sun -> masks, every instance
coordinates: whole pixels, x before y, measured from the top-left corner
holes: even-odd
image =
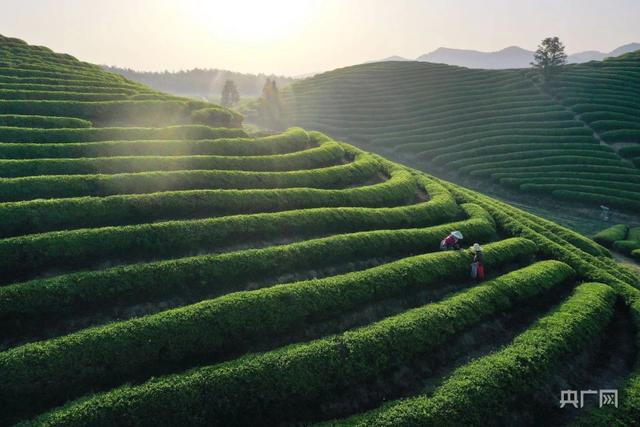
[[[268,43],[287,37],[293,37],[303,29],[308,18],[312,16],[315,2],[304,0],[278,0],[274,1],[246,0],[218,1],[194,0],[188,0],[181,3],[193,21],[194,25],[204,26],[209,34],[215,37],[236,42],[246,42],[258,44]]]

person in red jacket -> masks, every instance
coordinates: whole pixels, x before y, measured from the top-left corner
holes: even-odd
[[[464,238],[461,232],[456,230],[451,232],[448,236],[443,239],[440,244],[440,250],[460,250],[460,241]]]
[[[477,242],[470,248],[474,255],[473,261],[471,265],[471,278],[475,279],[476,283],[480,283],[484,279],[485,275],[484,264],[484,255],[481,247]]]

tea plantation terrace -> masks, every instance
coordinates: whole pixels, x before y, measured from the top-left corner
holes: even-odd
[[[640,172],[638,168],[640,120],[640,53],[636,52],[598,62],[566,66],[557,81],[547,87],[540,84],[529,70],[484,70],[410,61],[363,64],[331,71],[293,84],[284,94],[290,123],[327,132],[401,161],[408,160],[426,170],[435,170],[444,175],[474,183],[477,189],[496,183],[520,192],[550,196],[565,201],[569,200],[596,207],[602,204],[631,212],[640,210]]]
[[[240,118],[224,108],[169,97],[155,100],[87,101],[28,100],[20,113],[8,111],[0,135],[0,424],[63,426],[150,425],[378,424],[513,423],[631,424],[640,412],[640,374],[637,348],[640,317],[640,277],[614,262],[604,247],[570,230],[487,197],[315,132],[294,128],[271,136],[251,137],[235,125]],[[150,90],[65,56],[3,37],[1,82],[51,85],[90,81],[88,88],[132,87],[139,94]],[[620,408],[582,411],[569,416],[558,407],[559,389],[574,388],[619,388]],[[463,232],[465,248],[476,242],[483,244],[487,279],[479,285],[469,279],[470,250],[439,251],[439,241],[453,229]],[[107,93],[78,88],[68,94]],[[114,119],[119,127],[97,127]],[[24,89],[45,94],[57,91]]]

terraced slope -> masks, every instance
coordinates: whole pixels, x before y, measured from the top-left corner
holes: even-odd
[[[85,129],[92,126],[166,126],[178,124],[193,123],[217,126],[239,126],[241,118],[230,111],[211,104],[193,101],[157,92],[140,84],[132,82],[119,75],[104,72],[100,67],[79,61],[68,55],[55,53],[45,47],[31,46],[21,40],[0,36],[0,126],[3,136],[3,142],[38,142],[66,140],[67,134],[76,139],[90,140],[115,138],[113,133]],[[149,130],[139,129],[135,138],[151,138]],[[52,133],[41,129],[64,128],[65,132]],[[198,129],[173,129],[178,135]],[[19,127],[27,129],[6,129],[9,127]]]
[[[630,55],[600,63],[568,67],[559,88],[548,92],[534,82],[525,70],[482,70],[415,62],[388,62],[358,65],[328,72],[295,84],[285,94],[291,123],[327,132],[402,161],[410,161],[424,169],[476,182],[496,182],[521,192],[553,196],[561,200],[572,200],[593,205],[604,204],[631,211],[640,209],[640,170],[622,156],[632,157],[633,147],[617,151],[618,147],[610,144],[618,141],[633,142],[633,133],[640,125],[636,103],[640,65],[637,54]],[[611,75],[609,85],[601,83],[601,74]],[[604,134],[595,136],[589,123]]]
[[[568,66],[566,70],[550,88],[550,92],[592,130],[597,138],[615,149],[617,154],[640,168],[640,52],[634,52],[615,58],[611,58],[601,62],[591,62],[577,66]],[[620,186],[620,191],[605,191],[597,185],[587,182],[579,182],[570,179],[562,183],[566,188],[561,191],[565,197],[584,199],[599,199],[604,195],[611,204],[623,204],[622,200],[631,197],[630,193],[640,188],[640,182],[634,178],[624,180],[628,184]]]
[[[317,422],[399,424],[407,421],[498,424],[631,423],[640,414],[637,330],[640,325],[640,278],[611,261],[605,248],[573,232],[489,198],[324,136],[295,127],[279,135],[249,138],[241,130],[206,128],[209,139],[139,140],[128,137],[110,142],[60,133],[54,141],[0,143],[5,162],[0,168],[0,397],[0,424],[32,425],[297,425]],[[565,412],[557,408],[561,388],[620,388],[620,409]],[[440,239],[454,228],[463,232],[466,244],[483,243],[488,280],[477,285],[468,278],[471,251],[438,251]],[[151,128],[147,134],[162,137],[166,131]]]

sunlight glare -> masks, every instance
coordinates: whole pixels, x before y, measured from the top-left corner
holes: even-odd
[[[206,32],[219,39],[229,40],[234,42],[257,43],[273,42],[279,39],[293,37],[304,28],[306,20],[312,15],[314,2],[303,0],[284,0],[270,1],[248,0],[220,1],[188,0],[181,3],[195,25],[206,28]]]

